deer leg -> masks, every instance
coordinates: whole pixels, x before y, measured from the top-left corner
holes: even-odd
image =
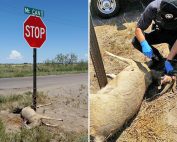
[[[106,138],[105,140],[104,136],[102,136],[98,135],[100,136],[95,136],[94,142],[106,142]]]
[[[107,77],[111,79],[117,78],[116,77],[116,75],[114,74],[106,74]]]
[[[172,91],[175,93],[177,91],[176,86],[176,81],[175,79],[173,86],[172,87]]]
[[[52,103],[47,103],[49,104],[39,105],[38,104],[37,108],[47,106],[52,105]]]
[[[63,119],[58,119],[45,116],[40,115],[41,119],[56,120],[57,121],[63,121]]]
[[[30,129],[41,125],[41,121],[39,120],[40,121],[35,121],[27,125],[27,128]]]
[[[173,85],[173,82],[171,82],[167,84],[164,88],[159,94],[159,95],[163,95],[163,94],[167,93],[167,91],[171,90]]]
[[[107,54],[112,57],[116,58],[121,61],[127,64],[132,65],[136,65],[135,61],[131,59],[124,58],[119,56],[117,56],[107,51],[106,50],[106,54]]]
[[[54,127],[58,127],[60,125],[54,125],[47,123],[46,123],[42,121],[42,124],[46,125],[44,126]]]

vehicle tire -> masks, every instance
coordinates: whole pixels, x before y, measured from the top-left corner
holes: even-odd
[[[119,0],[91,0],[91,6],[93,14],[102,18],[109,18],[114,16],[117,15],[120,9],[120,5]]]

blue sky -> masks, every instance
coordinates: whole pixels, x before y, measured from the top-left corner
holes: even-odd
[[[88,0],[68,0],[70,1],[62,0],[4,0],[0,0],[0,16],[1,17],[0,24],[0,63],[17,63],[32,62],[32,55],[33,51],[29,46],[23,37],[23,23],[28,16],[28,15],[24,14],[24,6],[26,6],[43,10],[45,15],[43,21],[47,27],[47,39],[41,48],[37,50],[38,54],[37,58],[39,63],[47,59],[53,59],[57,54],[62,53],[64,54],[69,53],[75,53],[81,59],[87,59],[88,43]]]

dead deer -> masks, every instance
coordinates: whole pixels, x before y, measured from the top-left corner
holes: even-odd
[[[30,129],[31,128],[38,126],[42,124],[44,124],[48,126],[56,127],[59,125],[54,125],[48,124],[43,122],[43,118],[44,119],[52,120],[63,121],[62,119],[57,119],[53,118],[38,114],[30,107],[26,107],[22,109],[21,114],[22,117],[25,121],[25,126]]]
[[[117,75],[116,76],[112,75],[111,76],[113,79],[103,88],[95,94],[91,94],[90,97],[90,134],[95,138],[95,142],[104,142],[109,136],[113,134],[117,131],[121,129],[123,125],[135,115],[138,111],[142,102],[145,92],[150,84],[152,83],[152,72],[146,64],[144,63],[137,62],[131,59],[121,58],[123,57],[116,56],[108,52],[106,53],[109,54],[109,55],[127,64],[129,64],[129,66],[127,67]]]

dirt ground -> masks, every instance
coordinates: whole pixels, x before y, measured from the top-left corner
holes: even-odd
[[[177,97],[176,93],[167,93],[158,98],[149,102],[145,98],[143,101],[140,110],[136,116],[129,125],[126,126],[123,132],[117,135],[115,139],[110,142],[118,142],[162,142],[160,141],[167,142],[176,142],[177,136],[176,131],[177,133],[177,125],[175,121],[177,118],[177,105],[176,103]],[[131,4],[125,8],[119,16],[112,18],[108,20],[103,20],[95,17],[93,20],[97,37],[101,52],[106,73],[111,73],[118,74],[121,70],[125,68],[125,64],[115,61],[105,54],[105,51],[108,51],[116,55],[121,56],[143,62],[148,61],[148,59],[142,54],[139,51],[135,50],[131,44],[131,41],[134,35],[134,30],[136,26],[137,21],[140,15],[143,10],[140,4],[133,6],[133,3],[129,3]],[[90,87],[91,93],[96,93],[99,89],[97,79],[96,80],[94,69],[91,61],[90,66]],[[169,51],[166,44],[161,44],[155,46],[165,58],[168,55]],[[155,86],[151,86],[151,89],[146,92],[152,95],[157,93]],[[147,32],[151,29],[149,28]]]
[[[70,81],[71,77],[65,78],[66,74],[63,78],[64,82],[68,81],[68,83],[64,83],[66,85],[54,85],[55,87],[51,88],[48,90],[44,89],[43,92],[47,97],[45,99],[45,104],[51,103],[51,105],[38,108],[37,111],[39,114],[43,114],[43,115],[55,118],[59,118],[63,119],[63,122],[50,120],[50,121],[45,120],[47,123],[59,125],[58,129],[67,132],[81,133],[83,132],[87,133],[88,121],[88,91],[87,78],[87,74],[81,74],[80,78],[81,80],[76,82]],[[21,128],[23,125],[22,120],[19,114],[14,114],[9,112],[9,110],[2,110],[4,111],[0,111],[0,120],[5,124],[6,128],[6,132],[19,132]],[[75,75],[78,76],[80,75]]]

